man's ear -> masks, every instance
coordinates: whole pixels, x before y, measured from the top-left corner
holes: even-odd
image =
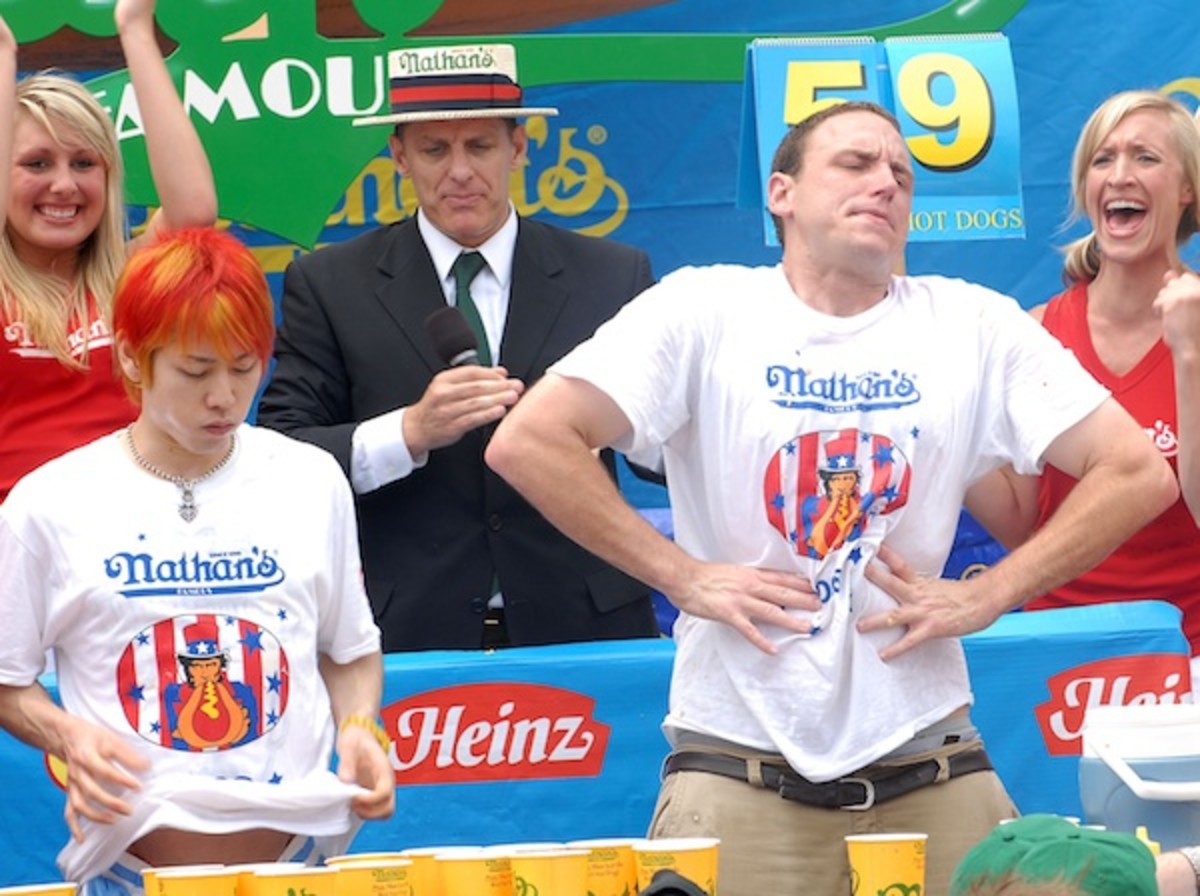
[[[518,123],[513,129],[511,135],[511,139],[513,147],[513,156],[510,165],[511,170],[519,170],[524,164],[527,156],[528,140],[528,136],[524,124]]]
[[[402,176],[408,176],[408,168],[404,151],[404,145],[402,139],[393,133],[388,138],[388,146],[391,157],[396,168]]]
[[[140,364],[131,351],[129,341],[119,334],[114,338],[118,362],[125,377],[132,383],[139,384],[141,380]]]
[[[791,207],[791,195],[796,183],[793,177],[782,172],[772,172],[767,182],[766,193],[767,207],[770,212],[778,217],[784,217],[789,214]]]

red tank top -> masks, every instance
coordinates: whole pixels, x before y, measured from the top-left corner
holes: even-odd
[[[1031,609],[1071,606],[1123,600],[1150,599],[1166,600],[1183,610],[1183,625],[1193,655],[1200,654],[1200,532],[1182,498],[1133,536],[1090,572],[1027,605]],[[1087,292],[1085,284],[1078,284],[1048,302],[1043,320],[1044,326],[1075,354],[1083,366],[1130,412],[1175,470],[1178,432],[1173,363],[1169,349],[1161,338],[1129,372],[1117,377],[1098,359],[1087,324]],[[1045,522],[1077,481],[1047,463],[1040,485],[1038,526]]]
[[[137,407],[127,398],[114,366],[111,334],[92,304],[86,325],[74,327],[69,338],[76,355],[87,345],[87,367],[82,370],[65,366],[46,349],[30,341],[23,323],[0,318],[0,431],[0,501],[4,500],[18,479],[46,461],[125,425],[137,416]]]

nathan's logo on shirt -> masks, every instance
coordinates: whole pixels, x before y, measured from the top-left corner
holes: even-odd
[[[487,683],[444,688],[421,693],[382,709],[382,719],[394,742],[393,764],[398,783],[449,783],[502,780],[595,777],[601,773],[610,727],[593,719],[594,697],[554,687],[533,684]]]
[[[1171,422],[1158,419],[1152,427],[1146,427],[1144,431],[1164,457],[1175,457],[1178,452],[1178,439]]]
[[[772,527],[801,555],[820,560],[847,544],[857,541],[873,517],[892,513],[907,504],[912,473],[907,459],[888,437],[852,429],[807,433],[788,442],[773,454],[764,475],[764,499],[766,515]]]
[[[888,373],[873,371],[816,375],[810,370],[782,365],[769,365],[766,371],[766,383],[774,392],[773,403],[785,408],[808,409],[830,412],[862,411],[899,408],[918,402],[921,397],[913,375],[895,370]]]
[[[116,687],[123,711],[131,728],[148,741],[167,748],[191,752],[224,750],[254,741],[278,724],[287,707],[289,690],[288,658],[274,634],[249,621],[230,616],[202,614],[167,618],[138,633],[122,653],[116,672]]]
[[[1058,756],[1081,755],[1084,717],[1089,707],[1154,704],[1175,704],[1189,701],[1192,689],[1189,660],[1185,654],[1147,653],[1098,660],[1065,670],[1053,676],[1047,683],[1051,698],[1034,709],[1049,754]]]
[[[90,324],[76,328],[67,334],[67,343],[72,357],[81,357],[87,352],[112,345],[111,333],[103,320],[94,320]],[[3,332],[4,340],[11,345],[10,352],[25,358],[54,358],[53,353],[33,340],[24,322],[16,321],[5,326]]]
[[[167,596],[208,596],[257,592],[282,583],[287,576],[271,551],[255,547],[247,550],[182,553],[177,556],[160,558],[148,553],[120,552],[105,559],[105,574],[119,585],[118,593],[127,598]]]

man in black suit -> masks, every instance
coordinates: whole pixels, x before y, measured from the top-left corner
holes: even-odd
[[[391,113],[354,122],[396,125],[388,143],[397,169],[414,187],[420,207],[415,217],[297,259],[286,272],[274,373],[260,403],[258,422],[326,448],[340,461],[355,489],[367,588],[387,651],[520,645],[657,635],[648,589],[567,539],[483,463],[482,453],[495,424],[543,372],[653,281],[649,260],[641,250],[518,218],[508,196],[509,174],[524,164],[527,138],[519,116],[556,114],[556,110],[522,107],[511,45],[403,50],[389,55]],[[455,303],[477,333],[481,364],[446,367],[425,332],[428,315]],[[478,274],[459,274],[458,258],[474,249],[483,257]]]

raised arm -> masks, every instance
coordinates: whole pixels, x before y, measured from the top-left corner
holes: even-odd
[[[787,612],[788,608],[812,611],[820,608],[807,580],[795,573],[700,562],[662,535],[624,500],[593,449],[609,446],[630,429],[629,419],[606,393],[586,381],[547,374],[505,417],[490,442],[485,459],[555,526],[586,549],[666,595],[676,606],[690,614],[727,623],[764,651],[774,653],[773,645],[758,629],[758,623],[771,623],[795,632],[809,632],[809,622]]]
[[[1200,276],[1191,272],[1180,274],[1172,272],[1165,276],[1164,285],[1155,301],[1155,307],[1162,319],[1164,339],[1171,351],[1174,365],[1176,394],[1178,451],[1176,460],[1181,492],[1196,524],[1200,525],[1200,437]]]
[[[161,206],[151,219],[145,237],[150,238],[165,230],[211,225],[216,221],[217,199],[211,168],[203,146],[183,106],[157,44],[154,26],[155,0],[118,0],[114,13],[122,48],[137,101],[145,137],[148,161]]]
[[[0,16],[0,173],[4,174],[0,178],[0,227],[4,224],[8,206],[10,175],[12,164],[13,135],[15,127],[15,92],[17,63],[16,59],[17,49],[15,38],[3,16]]]

